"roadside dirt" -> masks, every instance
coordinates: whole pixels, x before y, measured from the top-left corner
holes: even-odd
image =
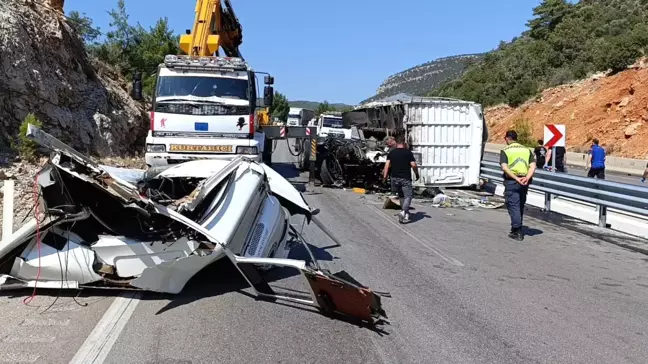
[[[532,126],[534,138],[539,139],[543,138],[543,124],[565,124],[567,133],[567,149],[576,152],[586,152],[593,138],[598,138],[607,149],[609,155],[621,157],[644,159],[648,157],[648,58],[639,61],[624,72],[609,76],[601,74],[593,76],[587,79],[545,90],[536,100],[531,100],[519,107],[497,106],[486,109],[485,114],[489,129],[490,141],[494,143],[503,143],[504,132],[508,129],[513,128],[517,120],[526,119]]]

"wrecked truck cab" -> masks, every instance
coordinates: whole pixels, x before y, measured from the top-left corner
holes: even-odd
[[[175,294],[180,292],[191,278],[204,268],[223,257],[230,260],[260,298],[285,300],[312,306],[327,314],[340,314],[375,323],[386,317],[378,296],[368,288],[339,275],[333,275],[321,269],[303,238],[290,223],[290,215],[301,215],[321,226],[314,216],[318,210],[311,209],[299,191],[283,177],[265,165],[240,157],[231,161],[205,160],[191,161],[161,169],[138,170],[102,166],[30,124],[26,135],[53,152],[51,158],[35,179],[35,217],[0,245],[0,290],[31,287],[64,289],[97,288],[113,288],[136,289]],[[262,270],[275,267],[296,268],[308,284],[312,301],[276,294],[263,279]],[[311,256],[313,267],[304,261],[288,259],[288,254],[294,245],[299,243]]]

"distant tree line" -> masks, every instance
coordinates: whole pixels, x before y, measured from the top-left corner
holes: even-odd
[[[638,0],[584,0],[574,3],[563,0],[545,0],[533,10],[534,18],[527,22],[528,30],[510,42],[502,42],[497,49],[487,54],[481,62],[470,66],[460,79],[445,83],[428,95],[456,98],[475,101],[487,106],[503,103],[516,106],[537,95],[541,90],[586,77],[600,71],[620,72],[646,53],[648,45],[648,1]]]

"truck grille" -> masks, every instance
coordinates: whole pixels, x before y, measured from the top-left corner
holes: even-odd
[[[260,240],[262,234],[266,226],[262,223],[258,223],[256,226],[252,236],[250,240],[248,248],[246,252],[247,257],[248,256],[255,256],[257,253],[256,249],[257,250]]]
[[[204,104],[157,104],[155,110],[155,111],[160,113],[179,114],[202,116],[225,115],[249,115],[249,106],[243,106],[222,105]]]

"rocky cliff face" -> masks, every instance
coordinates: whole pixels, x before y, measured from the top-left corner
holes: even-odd
[[[0,146],[9,147],[11,138],[17,135],[19,126],[28,113],[34,113],[43,123],[43,129],[83,152],[93,153],[100,156],[122,155],[141,150],[148,126],[147,116],[143,107],[131,99],[122,85],[128,83],[119,79],[117,74],[89,59],[84,49],[83,42],[66,22],[62,15],[47,5],[45,0],[1,0],[0,5]]]
[[[382,98],[395,95],[401,93],[423,96],[441,85],[442,83],[459,78],[465,71],[471,62],[479,61],[483,55],[479,54],[472,55],[462,55],[443,58],[439,59],[416,66],[388,77],[377,90],[376,95],[362,102],[362,103],[374,101]]]
[[[601,144],[607,148],[608,153],[615,156],[644,159],[648,157],[648,59],[642,59],[625,71],[610,76],[596,75],[587,79],[545,90],[534,100],[529,101],[518,108],[499,106],[486,109],[485,117],[488,124],[491,141],[501,144],[506,130],[514,127],[523,119],[530,123],[535,138],[542,139],[544,124],[565,124],[567,135],[566,144],[568,150],[579,152],[587,151],[593,138],[598,138]]]

